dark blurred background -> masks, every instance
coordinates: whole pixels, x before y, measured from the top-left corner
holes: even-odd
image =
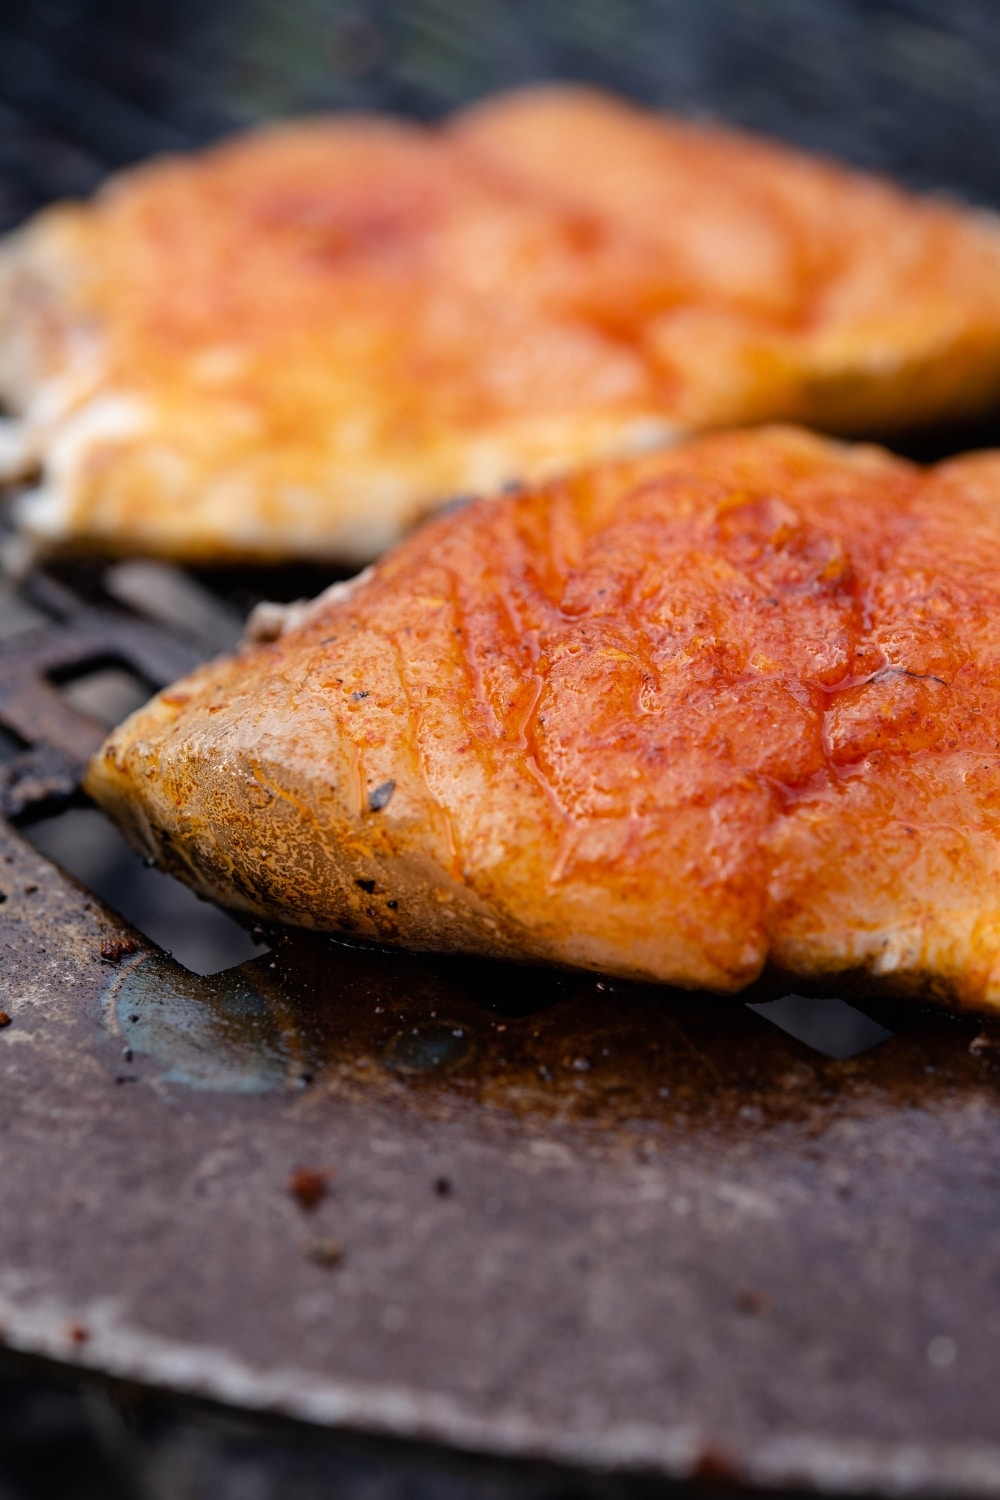
[[[545,78],[585,79],[685,114],[734,122],[890,174],[903,182],[1000,209],[1000,3],[996,0],[514,0],[370,0],[0,0],[0,231],[12,227],[51,199],[89,194],[110,171],[154,153],[183,149],[264,119],[325,110],[380,109],[428,119],[493,90]],[[0,1375],[0,1500],[217,1500],[310,1500],[327,1495],[352,1500],[562,1500],[583,1494],[577,1482],[488,1468],[454,1473],[448,1461],[299,1441],[217,1423],[129,1393],[117,1395]],[[240,961],[250,950],[247,935],[176,888],[167,897],[153,887],[164,878],[148,871],[133,880],[137,909],[126,913],[194,969]],[[72,869],[76,850],[95,837],[80,823],[99,816],[82,811],[34,835],[41,846]],[[108,871],[129,858],[106,830]],[[586,1495],[624,1493],[595,1481]]]
[[[49,197],[88,193],[109,169],[156,152],[178,149],[264,118],[325,109],[379,108],[428,118],[492,90],[550,76],[592,80],[646,101],[693,114],[725,119],[886,171],[912,184],[1000,205],[1000,156],[994,144],[1000,101],[1000,7],[992,0],[526,0],[368,0],[68,0],[4,0],[0,7],[0,225],[11,225]]]

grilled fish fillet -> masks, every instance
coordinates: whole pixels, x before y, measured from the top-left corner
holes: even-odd
[[[733,132],[671,121],[588,90],[551,87],[498,98],[433,129],[356,116],[264,129],[192,157],[167,159],[117,176],[91,203],[47,210],[0,247],[0,396],[15,416],[0,436],[0,467],[40,476],[17,509],[36,545],[74,544],[187,559],[316,557],[366,562],[446,498],[547,476],[597,458],[638,452],[688,431],[781,417],[840,432],[868,434],[982,411],[1000,400],[1000,235],[991,217],[908,196],[877,180]]]
[[[925,471],[873,447],[844,447],[791,428],[721,434],[470,506],[431,521],[369,571],[300,608],[260,620],[259,640],[162,693],[115,732],[91,764],[86,787],[144,852],[205,895],[246,913],[418,949],[454,950],[573,966],[677,985],[735,992],[768,965],[806,977],[866,970],[889,987],[971,1007],[1000,1009],[1000,453],[968,456]]]

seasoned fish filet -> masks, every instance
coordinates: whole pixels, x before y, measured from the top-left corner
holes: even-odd
[[[433,519],[372,569],[305,606],[259,621],[259,640],[162,693],[115,732],[91,765],[86,786],[142,850],[203,894],[246,913],[417,949],[453,950],[574,966],[671,984],[734,992],[770,965],[806,977],[865,970],[891,988],[971,1007],[1000,1009],[1000,453],[970,456],[925,471],[873,447],[845,447],[790,428],[713,435],[642,458],[614,463]]]
[[[17,510],[36,545],[75,544],[188,559],[319,557],[365,562],[447,498],[548,476],[601,457],[634,454],[690,430],[783,417],[829,430],[865,434],[984,411],[1000,399],[1000,235],[991,217],[910,197],[877,180],[733,132],[672,121],[582,89],[552,87],[499,98],[432,128],[354,116],[262,130],[202,153],[121,173],[91,202],[44,212],[0,248],[0,396],[16,418],[0,436],[0,467],[40,476]]]

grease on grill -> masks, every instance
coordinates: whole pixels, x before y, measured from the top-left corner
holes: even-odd
[[[204,980],[187,973],[165,955],[154,953],[116,971],[107,983],[106,1016],[120,1043],[159,1064],[161,1081],[220,1092],[300,1091],[308,1079],[313,1095],[414,1111],[422,1118],[458,1110],[471,1129],[477,1120],[508,1119],[586,1123],[607,1132],[626,1131],[643,1161],[658,1135],[706,1128],[742,1140],[790,1123],[821,1133],[829,1121],[832,1102],[856,1079],[914,1077],[893,1047],[841,1059],[809,1049],[754,1011],[781,992],[761,986],[745,1000],[689,994],[571,972],[356,947],[324,935],[288,930],[269,954]],[[984,1068],[967,1050],[974,1025],[960,1047],[970,1068]],[[825,1015],[824,999],[797,1001]],[[434,1194],[447,1197],[443,1187],[431,1178]]]
[[[436,1020],[425,1020],[393,1036],[383,1055],[384,1064],[395,1073],[408,1075],[456,1071],[472,1058],[475,1047],[475,1039],[470,1027]]]
[[[290,1048],[288,1030],[280,1024],[273,1007],[252,974],[253,964],[212,976],[196,976],[163,954],[152,953],[115,974],[108,988],[105,1014],[112,1029],[135,1055],[146,1056],[161,1064],[163,1081],[202,1090],[236,1093],[263,1092],[291,1085],[303,1069]]]

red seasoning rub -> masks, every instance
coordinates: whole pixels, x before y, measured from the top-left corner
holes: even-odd
[[[205,667],[131,717],[93,760],[86,786],[144,853],[223,904],[262,916],[420,949],[456,950],[569,965],[685,986],[738,991],[769,962],[805,977],[865,969],[892,988],[974,1007],[1000,1007],[1000,453],[970,456],[925,471],[874,448],[837,445],[790,428],[724,434],[466,508],[429,524],[359,579],[265,624],[272,639]]]
[[[1000,234],[992,216],[908,195],[879,180],[731,130],[684,123],[581,88],[539,88],[496,98],[434,127],[346,115],[255,131],[203,152],[159,161],[114,177],[91,203],[49,209],[0,246],[0,398],[17,420],[3,428],[0,465],[40,475],[16,511],[39,545],[79,545],[189,559],[323,557],[366,562],[443,501],[643,449],[707,427],[789,418],[829,431],[866,435],[985,411],[1000,399]]]

